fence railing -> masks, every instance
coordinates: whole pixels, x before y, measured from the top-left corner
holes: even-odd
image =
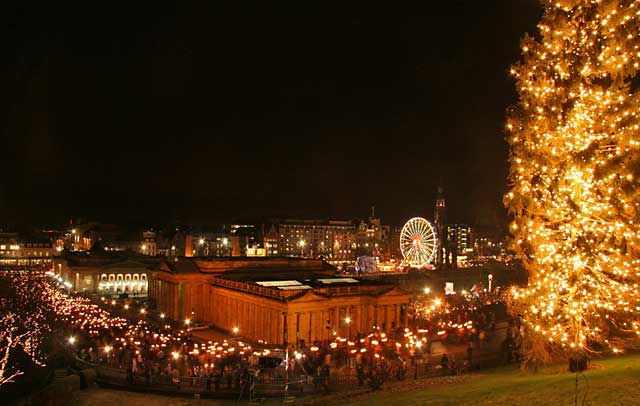
[[[190,394],[200,394],[212,397],[246,396],[251,397],[282,395],[288,391],[294,393],[302,392],[307,393],[344,390],[367,386],[368,376],[362,373],[359,375],[355,369],[334,369],[328,376],[292,372],[274,368],[267,373],[251,374],[242,377],[238,374],[228,374],[213,376],[175,376],[164,374],[133,374],[122,369],[101,365],[96,368],[98,382],[132,388]],[[417,379],[431,378],[448,374],[452,375],[457,373],[468,372],[468,368],[444,368],[436,363],[413,364],[406,367],[394,366],[386,371],[386,381],[390,382]],[[496,365],[499,360],[486,358],[477,360],[478,363]]]

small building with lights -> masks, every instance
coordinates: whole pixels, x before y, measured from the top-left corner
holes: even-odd
[[[4,232],[0,232],[0,270],[22,270],[26,269],[43,271],[52,269],[53,258],[61,252],[46,238],[30,239],[21,238],[17,233]]]
[[[123,294],[141,297],[147,296],[149,273],[160,265],[161,259],[144,256],[140,254],[116,252],[98,253],[70,253],[55,259],[53,264],[54,272],[62,277],[64,281],[71,284],[71,289],[78,292],[91,293],[97,293],[107,296],[115,296]]]
[[[286,343],[301,346],[317,340],[325,340],[335,336],[346,337],[371,331],[375,328],[386,332],[406,326],[408,321],[409,294],[395,286],[377,281],[336,276],[335,268],[322,260],[298,258],[257,257],[253,258],[216,258],[212,259],[184,258],[177,261],[166,261],[150,275],[149,296],[155,301],[159,311],[176,320],[198,320],[230,333],[236,328],[239,335],[255,342],[261,341],[279,345]]]

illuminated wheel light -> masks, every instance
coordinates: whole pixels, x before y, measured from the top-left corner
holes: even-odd
[[[437,245],[437,240],[435,231],[431,223],[423,218],[416,217],[411,219],[403,226],[400,237],[400,246],[402,254],[406,261],[412,266],[419,268],[428,264],[433,261]]]

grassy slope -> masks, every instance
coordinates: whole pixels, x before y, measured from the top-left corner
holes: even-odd
[[[575,374],[559,373],[559,367],[545,369],[537,374],[524,374],[513,368],[502,368],[473,375],[470,380],[460,384],[442,384],[419,390],[400,392],[381,392],[342,404],[355,406],[392,405],[460,405],[467,401],[472,405],[524,405],[528,406],[539,405],[573,405],[575,390]],[[586,405],[629,405],[640,404],[640,355],[627,355],[627,356],[598,361],[593,368],[585,373],[588,380],[589,390]],[[579,383],[581,404],[586,388],[585,380],[581,377]]]

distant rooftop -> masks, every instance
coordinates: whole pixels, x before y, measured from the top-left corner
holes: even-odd
[[[355,279],[351,278],[330,278],[328,279],[318,279],[319,282],[325,284],[346,283],[359,283],[359,281]]]
[[[323,220],[315,219],[317,220],[309,219],[281,219],[278,223],[282,225],[310,225],[333,226],[354,226],[355,228],[353,221],[347,220]]]
[[[336,268],[324,261],[319,259],[296,258],[286,257],[213,257],[209,258],[197,257],[191,258],[181,257],[174,261],[166,260],[161,268],[166,271],[179,274],[198,274],[202,275],[211,274],[222,274],[227,278],[243,281],[293,280],[314,278],[327,278],[335,275]]]

